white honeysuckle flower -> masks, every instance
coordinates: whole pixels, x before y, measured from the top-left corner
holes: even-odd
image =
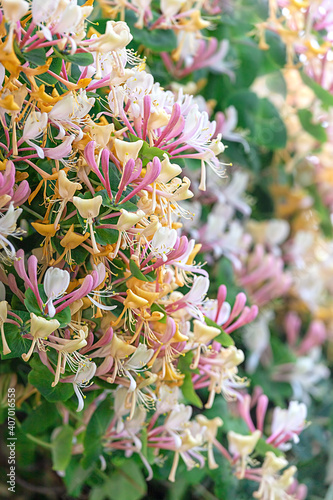
[[[130,30],[126,22],[120,21],[107,21],[106,26],[105,33],[95,39],[97,41],[90,46],[91,49],[101,53],[106,53],[124,49],[131,41],[133,37],[130,32]]]
[[[24,141],[36,150],[37,153],[40,158],[44,158],[44,153],[43,149],[39,146],[32,142],[32,139],[38,139],[45,131],[47,126],[48,120],[48,114],[32,111],[28,116],[25,122],[25,125],[23,130],[22,141]]]
[[[116,419],[116,431],[118,434],[123,431],[124,427],[124,423],[122,417],[128,414],[130,410],[125,404],[127,399],[128,389],[122,385],[118,385],[118,386],[114,392],[114,412]]]
[[[199,48],[200,43],[200,39],[197,31],[180,30],[177,35],[177,47],[178,45],[177,56],[179,53],[179,59],[185,61],[185,66],[188,67],[192,65],[194,57],[197,52]]]
[[[59,321],[55,319],[49,320],[40,316],[36,316],[34,313],[30,313],[31,322],[30,323],[30,334],[33,338],[33,340],[28,353],[22,354],[22,359],[27,362],[30,358],[37,342],[37,348],[41,349],[43,344],[42,339],[46,338],[56,330],[60,325]]]
[[[29,10],[29,3],[24,0],[2,0],[1,5],[3,9],[5,19],[9,22],[14,24],[18,22]]]
[[[141,117],[143,112],[143,100],[145,95],[149,95],[152,89],[154,82],[153,76],[149,74],[145,71],[136,71],[134,76],[127,80],[124,86],[124,91],[126,95],[131,102],[130,111],[134,118]]]
[[[115,139],[114,144],[117,156],[120,162],[124,165],[131,159],[136,160],[141,149],[143,145],[143,140],[139,140],[134,142],[127,142],[119,139]]]
[[[87,296],[92,303],[94,305],[101,310],[110,311],[116,308],[116,305],[110,306],[106,305],[102,303],[97,299],[106,298],[111,298],[114,296],[114,292],[112,291],[111,286],[105,288],[99,289],[102,284],[105,280],[106,276],[106,269],[104,264],[101,262],[97,265],[93,265],[94,270],[98,273],[98,280],[94,290],[90,293]]]
[[[15,257],[15,249],[11,242],[7,238],[7,236],[12,236],[18,238],[25,232],[21,229],[17,227],[17,220],[21,214],[23,210],[20,208],[14,209],[14,204],[10,202],[10,205],[5,215],[1,214],[0,221],[0,249],[4,250],[7,258],[12,259]]]
[[[83,19],[84,13],[83,9],[77,5],[76,0],[70,2],[66,2],[67,4],[64,10],[62,1],[57,10],[56,16],[58,14],[56,21],[52,30],[56,33],[63,34],[74,34]]]
[[[97,368],[95,363],[90,361],[86,357],[86,361],[80,364],[73,381],[73,387],[79,403],[76,411],[79,412],[83,410],[84,404],[84,399],[85,397],[82,392],[82,388],[86,387],[91,384],[89,383],[94,376]]]
[[[284,436],[289,438],[287,439],[292,439],[294,443],[299,443],[299,435],[306,426],[307,407],[304,403],[300,403],[297,401],[290,401],[289,404],[288,409],[281,409],[279,406],[274,409],[271,427],[271,434],[278,436],[278,440]],[[291,444],[284,444],[278,447],[284,450],[287,450],[291,448]]]
[[[266,452],[265,458],[262,469],[260,485],[258,491],[253,493],[253,497],[262,500],[270,499],[283,500],[294,500],[296,496],[287,494],[287,491],[294,481],[294,477],[293,477],[297,470],[295,466],[292,466],[285,470],[282,475],[277,474],[288,465],[288,461],[282,457],[278,457],[272,452]]]
[[[60,0],[32,0],[31,9],[32,13],[32,17],[35,24],[39,25],[41,23],[49,21],[53,17],[57,10],[60,2]]]
[[[44,278],[44,290],[46,295],[48,299],[46,303],[48,306],[48,314],[51,318],[55,315],[56,311],[54,306],[53,301],[63,296],[68,288],[70,281],[70,275],[67,271],[56,268],[50,267],[46,272]]]
[[[262,312],[256,320],[246,326],[243,337],[244,342],[246,346],[250,351],[250,355],[247,356],[246,361],[246,370],[250,373],[254,373],[264,352],[270,347],[270,332],[269,323],[274,319],[274,313],[270,309]]]
[[[322,391],[315,386],[319,383],[330,376],[330,370],[324,363],[320,362],[321,352],[320,347],[314,347],[311,351],[308,356],[301,357],[297,358],[294,372],[291,376],[291,380],[290,381],[296,398],[302,400],[307,404],[309,404],[309,394],[316,396]]]
[[[216,318],[217,309],[218,305],[218,301],[215,299],[208,299],[203,306],[203,312],[207,317],[215,322],[219,325],[223,325],[229,318],[231,310],[231,305],[225,301],[219,311],[218,317]]]
[[[117,223],[117,229],[121,232],[126,231],[130,229],[136,224],[146,215],[142,210],[138,210],[135,212],[129,212],[124,209],[120,210],[121,214]]]
[[[257,443],[261,436],[261,431],[256,429],[252,434],[248,435],[243,435],[236,433],[233,431],[229,431],[227,435],[229,446],[229,450],[232,455],[240,457],[240,470],[236,472],[236,476],[241,480],[244,476],[246,467],[249,461],[249,455],[251,455],[255,448]]]
[[[48,115],[50,120],[59,130],[59,132],[56,138],[60,139],[64,138],[66,131],[76,134],[78,139],[82,139],[83,133],[79,125],[82,124],[83,120],[95,103],[95,97],[88,98],[85,90],[80,90],[79,93],[70,92],[54,105]]]
[[[136,373],[142,371],[154,354],[154,349],[148,349],[145,344],[139,344],[134,353],[123,363],[122,367],[126,375],[130,380],[130,386],[129,391],[132,392],[136,389],[137,384],[130,372],[131,371]]]
[[[123,363],[123,368],[127,370],[140,371],[145,368],[144,367],[150,360],[154,353],[154,349],[148,349],[146,345],[140,343],[136,349],[136,351],[132,354],[129,359]]]
[[[268,244],[272,246],[281,245],[287,238],[290,232],[290,226],[288,222],[284,220],[278,219],[272,219],[268,221],[268,225],[266,229],[266,240]]]
[[[180,11],[182,7],[185,3],[185,0],[161,0],[160,5],[160,7],[161,11],[166,18],[169,19],[173,17]]]
[[[249,181],[249,174],[240,170],[236,170],[231,176],[231,179],[227,186],[225,186],[216,193],[220,200],[227,204],[228,206],[232,207],[247,216],[251,215],[251,209],[244,199],[244,197]],[[211,188],[215,188],[212,184]]]
[[[164,426],[167,431],[173,438],[175,442],[175,447],[180,449],[182,442],[180,434],[184,432],[188,425],[192,414],[192,407],[183,404],[179,404],[172,410],[165,421]]]
[[[184,126],[183,135],[189,135],[186,142],[189,146],[201,151],[208,147],[213,136],[216,128],[216,122],[214,121],[210,122],[209,117],[207,112],[200,112],[196,104],[192,106],[190,111],[186,117]]]
[[[156,411],[160,414],[168,413],[170,411],[174,409],[178,406],[178,402],[180,398],[180,390],[178,386],[171,387],[166,384],[161,384],[159,388],[157,401],[156,402]]]
[[[1,62],[0,65],[0,91],[3,87],[3,83],[5,76],[5,68]]]
[[[157,258],[162,258],[165,263],[167,260],[167,256],[174,248],[177,238],[177,231],[174,229],[170,229],[167,227],[160,227],[155,233],[151,242],[150,245],[152,252]]]
[[[184,297],[184,299],[186,302],[188,312],[195,318],[199,319],[200,321],[204,321],[203,315],[199,307],[203,305],[210,283],[209,278],[202,276],[195,276],[192,286],[190,290]]]

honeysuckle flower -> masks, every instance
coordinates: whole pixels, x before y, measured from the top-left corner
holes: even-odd
[[[16,25],[24,15],[28,12],[29,8],[29,3],[24,0],[2,0],[2,5],[4,16],[10,27],[5,48],[5,51],[9,53],[13,51],[13,36]]]
[[[261,436],[261,432],[257,430],[250,435],[245,436],[234,432],[235,431],[229,431],[227,435],[228,440],[229,444],[229,450],[237,461],[240,459],[240,468],[237,472],[237,476],[240,480],[244,477],[247,464],[249,461],[249,455],[251,455],[255,448]]]
[[[192,408],[183,404],[179,404],[171,411],[167,418],[165,422],[164,427],[169,434],[173,437],[175,444],[176,448],[179,448],[181,445],[181,439],[180,434],[185,430],[192,415]]]
[[[271,310],[266,310],[252,323],[245,328],[244,335],[244,341],[246,346],[250,351],[250,355],[246,359],[246,368],[249,373],[253,373],[256,369],[261,359],[263,359],[265,354],[270,353],[270,335],[269,322],[273,319],[274,315]]]
[[[171,311],[175,311],[185,306],[187,310],[193,317],[198,319],[203,322],[204,318],[202,313],[200,307],[203,303],[210,284],[209,279],[203,276],[196,276],[193,281],[193,284],[190,291],[185,295],[168,307]]]
[[[180,391],[177,386],[171,387],[166,384],[161,384],[159,388],[157,401],[156,402],[156,410],[158,414],[161,414],[169,412],[177,406],[179,401],[180,395]]]
[[[45,344],[55,349],[58,353],[58,358],[54,382],[52,383],[52,387],[58,384],[60,378],[60,374],[65,372],[66,362],[74,372],[83,365],[85,364],[86,358],[77,352],[79,350],[87,345],[86,336],[87,338],[87,330],[82,329],[71,339],[64,339],[60,337],[52,337],[51,342],[47,341]]]
[[[175,16],[181,9],[185,2],[184,0],[171,0],[173,1],[165,0],[161,0],[160,7],[162,12],[166,18],[167,19],[169,19]]]
[[[115,249],[112,254],[112,258],[115,258],[119,250],[122,239],[122,237],[125,241],[125,245],[132,245],[132,241],[127,235],[127,231],[131,229],[135,225],[144,218],[146,214],[140,209],[135,212],[129,212],[124,209],[120,209],[121,214],[116,225],[116,228],[119,232],[118,238]]]
[[[151,249],[153,254],[157,257],[162,258],[164,262],[167,261],[167,255],[173,250],[175,243],[177,239],[177,231],[174,229],[170,229],[167,227],[160,227],[156,231],[150,244]]]
[[[56,310],[53,304],[53,301],[64,295],[69,285],[70,281],[70,276],[68,272],[64,270],[57,268],[50,267],[46,272],[44,278],[43,284],[45,293],[48,299],[45,305],[49,306],[48,307],[48,314],[51,318],[56,314]]]
[[[70,135],[65,137],[62,143],[57,146],[53,148],[43,148],[44,154],[47,157],[53,159],[59,160],[66,166],[71,162],[66,162],[65,158],[71,154],[72,150],[72,144],[75,138],[76,137],[72,134]]]
[[[220,329],[215,327],[209,326],[205,323],[195,319],[193,322],[194,327],[193,332],[190,336],[190,341],[194,344],[192,345],[197,345],[195,358],[191,366],[191,369],[196,369],[198,365],[200,356],[201,348],[206,349],[206,345],[212,341],[216,337],[221,333]]]
[[[24,0],[2,0],[2,6],[4,14],[6,20],[14,23],[18,22],[27,12],[29,8],[29,3]]]
[[[265,459],[262,468],[260,484],[259,489],[252,494],[254,498],[265,500],[265,499],[272,498],[287,500],[291,500],[295,497],[288,494],[287,491],[293,482],[296,471],[296,467],[292,466],[285,470],[281,476],[277,474],[288,465],[288,461],[282,457],[278,457],[272,452],[266,452]]]
[[[107,21],[106,26],[105,33],[94,40],[93,44],[89,48],[99,53],[104,53],[111,52],[116,50],[123,49],[129,44],[133,37],[130,32],[129,28],[126,22],[120,21]]]
[[[122,368],[127,377],[130,379],[130,385],[129,389],[132,393],[137,384],[131,374],[131,370],[132,372],[137,373],[143,370],[152,357],[154,353],[154,349],[147,349],[146,345],[140,343],[133,354],[122,364]]]
[[[81,198],[74,196],[73,198],[73,202],[75,206],[84,220],[86,224],[86,232],[88,225],[90,230],[90,237],[92,242],[94,254],[98,254],[99,252],[96,243],[93,226],[93,219],[98,216],[103,200],[102,196],[98,195],[91,199],[87,199]]]
[[[207,440],[208,444],[208,464],[210,469],[216,469],[219,467],[215,460],[213,452],[213,446],[218,430],[218,428],[222,426],[223,422],[221,418],[217,417],[209,420],[208,418],[201,414],[196,416],[196,421],[204,428],[205,436]]]
[[[31,9],[32,17],[34,22],[41,27],[44,35],[47,40],[51,40],[52,36],[50,30],[45,26],[41,23],[47,23],[51,21],[57,11],[60,1],[61,0],[32,0]]]
[[[209,397],[205,407],[210,408],[212,407],[216,394],[223,394],[226,400],[230,401],[242,398],[238,391],[248,385],[247,379],[238,376],[238,366],[243,362],[245,357],[243,351],[233,346],[226,348],[220,347],[218,343],[213,342],[212,347],[218,349],[218,352],[202,353],[199,359],[199,370],[202,369],[202,375],[195,376],[194,383],[194,387],[208,387],[209,393]]]
[[[272,436],[271,434],[268,441],[281,449],[286,450],[291,449],[291,444],[285,442],[292,439],[294,443],[299,443],[299,434],[303,431],[306,426],[307,406],[303,403],[299,403],[296,401],[290,401],[289,404],[288,409],[282,409],[278,407],[274,409],[271,427]]]
[[[40,316],[36,316],[33,312],[30,315],[31,320],[30,327],[30,334],[33,338],[31,346],[27,354],[22,354],[23,360],[27,362],[30,358],[36,344],[37,343],[38,348],[41,349],[43,345],[42,339],[46,339],[50,335],[59,328],[60,324],[58,320],[54,319],[48,320]]]
[[[5,254],[5,258],[13,259],[15,256],[15,249],[11,242],[6,238],[9,236],[20,238],[24,231],[17,227],[17,220],[22,213],[22,208],[13,209],[15,204],[11,203],[5,215],[1,215],[0,222],[0,248],[4,250]]]
[[[115,138],[114,144],[117,157],[123,166],[131,159],[136,160],[141,149],[143,145],[143,141],[139,140],[134,142],[126,142]]]
[[[47,113],[42,113],[33,111],[27,117],[20,142],[27,142],[31,147],[35,149],[37,153],[40,158],[44,158],[44,152],[42,148],[38,145],[32,142],[32,139],[37,139],[45,132],[47,125],[48,121],[48,117]]]
[[[70,92],[54,105],[52,109],[48,114],[49,120],[60,130],[56,138],[61,140],[65,135],[66,130],[67,130],[77,135],[78,139],[82,139],[83,132],[79,126],[83,121],[84,117],[88,114],[95,102],[94,97],[86,97],[86,90],[81,90],[80,93],[75,94],[74,92]]]
[[[82,392],[82,388],[89,386],[91,380],[94,376],[96,372],[96,363],[92,362],[87,359],[84,363],[80,364],[80,365],[76,373],[73,381],[73,385],[75,393],[78,399],[78,407],[76,411],[79,412],[83,410],[84,404],[84,399],[85,397]]]
[[[321,355],[321,351],[320,347],[315,347],[307,354],[309,355],[299,357],[294,364],[284,364],[276,366],[276,370],[272,379],[289,382],[292,386],[294,398],[303,402],[308,405],[310,404],[310,395],[316,396],[321,394],[322,390],[319,383],[330,376],[330,372],[328,368],[324,363],[320,361]]]
[[[60,170],[58,174],[58,190],[61,200],[59,209],[54,223],[54,227],[57,228],[62,214],[65,207],[68,202],[72,200],[74,195],[76,191],[82,189],[82,185],[79,183],[70,181],[67,177],[65,170]]]

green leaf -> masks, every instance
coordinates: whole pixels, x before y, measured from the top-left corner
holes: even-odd
[[[45,49],[41,48],[37,48],[37,49],[27,52],[23,52],[23,55],[24,59],[32,63],[37,66],[43,66],[46,62],[46,56]]]
[[[269,90],[270,90],[275,93],[281,94],[285,98],[287,94],[287,89],[286,82],[283,75],[281,71],[279,71],[281,70],[270,73],[266,78],[266,84]]]
[[[322,143],[327,142],[327,135],[326,131],[320,123],[313,123],[313,116],[311,111],[307,109],[299,109],[298,112],[298,116],[304,130],[314,137],[318,141]]]
[[[83,469],[78,460],[74,455],[66,468],[66,473],[63,480],[66,485],[67,489],[67,494],[75,498],[80,496],[81,491],[88,478],[93,472],[93,466],[87,469]]]
[[[37,298],[35,294],[32,289],[28,288],[25,293],[25,298],[24,303],[28,311],[37,315],[41,315],[42,313],[38,303]]]
[[[221,333],[213,340],[218,342],[224,347],[228,347],[234,345],[235,345],[233,338],[228,334],[218,325],[212,320],[210,318],[206,317],[205,316],[205,321],[208,326],[214,327],[220,329]]]
[[[31,345],[31,340],[24,338],[20,332],[20,328],[14,324],[4,323],[4,329],[5,337],[9,348],[10,348],[11,352],[7,355],[1,354],[1,359],[3,360],[21,357],[22,354],[28,352]],[[0,338],[1,348],[1,353],[3,353],[2,341]]]
[[[311,88],[316,96],[322,103],[324,108],[327,109],[332,106],[333,106],[333,95],[329,92],[326,90],[319,84],[305,73],[301,71],[301,77],[303,81],[307,86]]]
[[[267,99],[259,99],[254,93],[247,90],[243,90],[233,93],[228,102],[228,106],[234,105],[238,113],[238,125],[243,128],[250,130],[250,138],[257,144],[272,150],[284,148],[286,143],[287,135],[285,125],[280,116],[277,110],[271,102]]]
[[[149,282],[155,281],[156,277],[155,279],[150,276],[144,275],[139,268],[135,262],[131,259],[130,259],[129,263],[131,274],[136,278],[142,281]]]
[[[44,433],[48,429],[53,426],[60,417],[53,404],[43,399],[43,402],[29,413],[26,419],[23,421],[21,429],[25,434],[30,433],[28,434],[36,435]]]
[[[157,311],[164,314],[163,318],[158,322],[165,324],[167,319],[167,315],[164,307],[156,303],[153,303],[150,309],[151,311],[152,312]]]
[[[165,156],[166,152],[156,147],[150,147],[148,143],[145,140],[139,152],[139,157],[142,161],[143,166],[145,166],[156,157],[158,157],[161,161],[165,159]],[[130,133],[129,136],[131,142],[136,142],[141,139],[133,134]]]
[[[85,469],[91,466],[95,462],[97,461],[103,450],[101,440],[107,429],[113,415],[111,408],[111,401],[107,398],[99,404],[88,423],[84,439],[84,452],[81,464]]]
[[[95,238],[97,243],[106,246],[106,245],[116,243],[118,239],[119,233],[116,229],[108,228],[101,228],[97,226],[95,226]]]
[[[134,12],[127,10],[125,19],[130,28],[131,33],[135,42],[144,46],[156,52],[171,52],[177,48],[177,38],[172,29],[163,30],[161,29],[148,30],[147,28],[141,29],[136,28],[135,25],[138,19]]]
[[[271,340],[271,345],[273,353],[274,362],[276,365],[288,363],[295,363],[297,358],[295,354],[293,354],[288,345],[275,336],[273,337],[272,335]]]
[[[147,494],[147,484],[140,468],[133,460],[126,460],[126,463],[121,467],[116,469],[111,475],[109,479],[110,482],[108,487],[109,497],[112,500],[139,500]]]
[[[284,453],[270,444],[266,443],[265,439],[264,438],[260,438],[257,443],[255,450],[258,454],[264,457],[267,451],[273,452],[276,456],[284,456]]]
[[[202,401],[197,394],[194,389],[192,379],[192,373],[195,373],[195,371],[191,370],[190,367],[193,357],[193,352],[189,352],[184,356],[180,357],[177,368],[185,375],[181,388],[183,395],[187,402],[199,408],[203,407]]]
[[[69,463],[71,458],[72,444],[74,429],[69,425],[65,425],[55,429],[54,433],[54,437],[52,440],[52,448],[51,452],[52,454],[53,470],[60,471],[64,471]]]
[[[83,53],[77,53],[73,55],[66,55],[64,58],[66,61],[74,63],[78,65],[79,66],[87,66],[91,65],[94,61],[93,55],[91,53],[85,52],[81,52]]]
[[[55,54],[62,59],[68,62],[71,62],[78,65],[79,66],[88,66],[94,62],[94,60],[92,54],[87,52],[77,53],[73,55],[61,52],[55,46],[53,49]]]
[[[28,376],[28,381],[37,388],[42,395],[50,402],[65,401],[69,399],[73,395],[74,391],[72,383],[63,383],[59,382],[55,387],[52,387],[52,383],[54,380],[54,376],[48,369],[40,360],[39,358],[35,357],[29,362],[32,369]]]
[[[58,320],[60,324],[59,328],[64,328],[70,323],[71,319],[71,313],[69,305],[60,312],[56,314],[55,315],[52,319],[54,319]]]
[[[58,81],[56,78],[46,72],[40,75],[36,75],[35,78],[41,83],[43,83],[47,85],[54,86]],[[51,71],[55,74],[59,75],[61,70],[62,63],[62,59],[59,57],[54,57],[49,68],[49,71]]]

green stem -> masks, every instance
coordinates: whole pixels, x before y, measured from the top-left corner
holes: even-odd
[[[29,208],[25,205],[21,205],[21,209],[22,208],[29,213],[33,215],[37,218],[41,220],[43,220],[43,217],[41,215]]]
[[[43,447],[48,449],[52,449],[52,447],[53,447],[51,443],[48,443],[30,434],[26,434],[26,437],[37,444]]]

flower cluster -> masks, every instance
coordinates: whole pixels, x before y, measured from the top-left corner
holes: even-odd
[[[330,133],[330,112],[319,105],[315,89],[306,85],[311,69],[315,72],[328,40],[317,47],[312,33],[326,28],[330,16],[309,7],[302,41],[292,39],[294,17],[305,9],[281,1],[282,17],[276,15],[276,2],[271,2],[270,18],[256,27],[262,36],[260,47],[265,50],[264,29],[276,31],[287,44],[286,101],[270,89],[264,76],[256,80],[251,88],[256,99],[275,101],[289,134],[284,167],[295,183],[277,182],[269,186],[273,216],[255,217],[255,196],[248,194],[255,175],[230,162],[236,147],[244,156],[252,154],[251,134],[233,100],[214,115],[215,101],[198,95],[205,81],[185,81],[192,73],[211,70],[232,85],[237,79],[238,62],[229,60],[230,40],[207,39],[207,28],[213,28],[211,17],[220,15],[220,2],[167,2],[98,0],[96,8],[105,18],[97,23],[93,3],[62,0],[2,0],[0,17],[0,315],[2,359],[24,373],[30,369],[27,385],[20,387],[20,404],[24,405],[36,393],[58,407],[64,425],[51,436],[51,441],[70,427],[69,457],[53,466],[63,476],[71,458],[80,455],[86,470],[100,458],[103,472],[108,466],[106,459],[123,456],[144,465],[147,481],[166,463],[168,480],[175,482],[181,470],[207,466],[212,472],[227,465],[233,478],[255,482],[254,499],[306,499],[307,488],[296,480],[297,468],[288,461],[288,451],[308,425],[306,404],[321,394],[320,383],[330,375],[320,352],[333,322],[330,312],[332,245],[320,226],[314,196],[306,189],[313,180],[328,207],[333,206],[328,160],[329,142],[314,154],[318,141],[310,140],[304,122]],[[288,350],[290,362],[275,363],[268,377],[272,383],[289,383],[294,395],[270,404],[264,386],[251,392],[249,375],[272,363],[271,326],[273,320],[281,329]],[[154,76],[149,52],[158,37],[171,36],[170,50],[160,50],[159,62],[176,81],[162,86]],[[297,53],[307,69],[303,77],[291,66]],[[138,53],[132,49],[148,32],[147,45]],[[216,268],[227,261],[227,272],[216,277]],[[0,386],[8,387],[8,377],[0,376]],[[221,419],[220,407],[228,408]]]

